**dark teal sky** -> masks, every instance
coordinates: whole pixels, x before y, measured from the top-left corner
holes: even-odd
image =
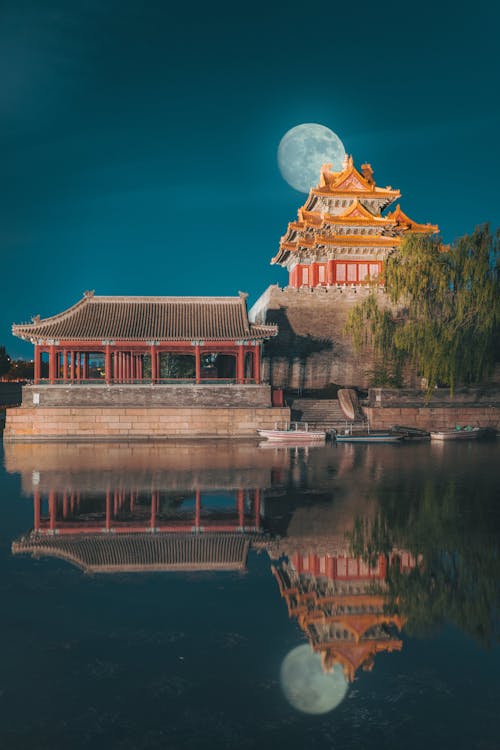
[[[281,135],[300,122],[319,122],[336,131],[357,163],[371,162],[378,183],[400,188],[403,209],[417,221],[438,223],[447,242],[484,221],[500,224],[500,124],[498,38],[500,11],[492,0],[470,4],[441,2],[399,3],[281,3],[153,2],[146,0],[0,0],[0,212],[1,288],[0,340],[14,356],[28,356],[32,349],[10,336],[11,323],[54,314],[76,302],[87,288],[99,294],[232,294],[247,290],[251,302],[271,283],[285,283],[285,272],[268,264],[281,236],[305,197],[285,184],[277,168],[276,151]]]

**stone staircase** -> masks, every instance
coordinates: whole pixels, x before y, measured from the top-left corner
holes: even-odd
[[[350,424],[354,430],[366,427],[366,421],[362,420],[347,420],[342,411],[338,399],[294,399],[291,403],[291,421],[307,422],[310,427],[321,430],[340,429],[344,428]]]

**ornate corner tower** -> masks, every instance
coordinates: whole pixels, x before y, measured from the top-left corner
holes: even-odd
[[[331,164],[322,165],[318,187],[311,189],[305,203],[298,211],[298,220],[289,223],[287,231],[281,239],[278,253],[273,258],[271,262],[287,268],[289,275],[289,285],[293,288],[309,287],[356,286],[382,282],[384,261],[391,249],[396,248],[407,232],[431,234],[438,232],[437,225],[415,223],[399,207],[383,216],[383,211],[400,198],[400,191],[389,186],[382,188],[377,186],[374,180],[372,167],[368,164],[363,164],[359,172],[354,165],[352,156],[346,156],[340,172],[331,171]]]

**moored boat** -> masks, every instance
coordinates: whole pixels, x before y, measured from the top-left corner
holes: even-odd
[[[326,432],[319,430],[310,430],[307,423],[292,423],[269,430],[265,429],[258,429],[259,436],[269,441],[284,442],[292,444],[304,444],[314,442],[325,442],[326,438]]]
[[[460,427],[458,426],[454,428],[447,428],[436,431],[431,431],[431,440],[440,441],[452,441],[475,440],[481,437],[485,437],[488,433],[488,430],[478,427],[473,427],[469,426],[465,427]]]
[[[388,432],[371,432],[349,433],[340,433],[333,431],[333,437],[337,443],[397,443],[405,439],[405,435]]]

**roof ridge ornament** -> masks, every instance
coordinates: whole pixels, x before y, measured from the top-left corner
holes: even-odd
[[[366,181],[371,184],[375,184],[374,177],[373,178],[374,173],[370,163],[365,163],[361,164],[361,172]]]
[[[83,297],[86,298],[90,298],[94,297],[95,293],[95,290],[86,290],[85,292],[84,290]]]

